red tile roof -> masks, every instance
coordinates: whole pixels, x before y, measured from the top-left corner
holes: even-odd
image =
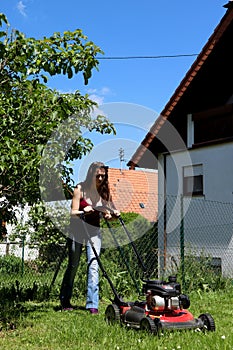
[[[111,192],[113,199],[113,201],[118,209],[122,212],[134,212],[140,214],[151,222],[157,221],[158,205],[158,177],[156,171],[127,170],[122,170],[114,168],[109,168],[108,173],[109,180]]]

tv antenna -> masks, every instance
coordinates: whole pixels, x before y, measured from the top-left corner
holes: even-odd
[[[122,163],[125,161],[124,156],[124,150],[125,149],[121,148],[119,150],[120,166],[120,171],[122,171]]]

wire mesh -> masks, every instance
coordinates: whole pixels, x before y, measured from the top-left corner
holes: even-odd
[[[228,277],[233,277],[233,203],[225,203],[213,201],[208,201],[203,198],[192,198],[180,196],[166,196],[166,198],[158,196],[159,209],[158,220],[144,235],[132,241],[144,265],[142,267],[135,253],[131,243],[111,249],[104,248],[101,257],[106,265],[106,270],[117,285],[127,275],[125,286],[131,281],[131,287],[140,292],[142,278],[162,279],[171,274],[180,274],[184,284],[190,280],[190,272],[194,272],[202,278],[211,272]],[[53,244],[43,247],[20,241],[21,242],[0,242],[0,293],[3,298],[9,291],[9,287],[15,297],[24,297],[29,299],[36,295],[40,294],[40,287],[46,286],[47,294],[41,292],[41,299],[46,298],[53,288],[56,297],[57,297],[67,261],[67,250],[65,245]],[[77,287],[78,293],[85,292],[85,278],[82,271],[77,277]],[[86,269],[85,254],[83,260],[83,269]],[[117,269],[117,274],[113,266]]]

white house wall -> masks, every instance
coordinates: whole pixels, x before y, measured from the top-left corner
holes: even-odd
[[[33,231],[33,228],[30,228],[30,230],[25,238],[25,241],[24,246],[20,239],[18,239],[12,242],[9,238],[13,233],[14,235],[17,225],[8,223],[6,225],[7,233],[7,237],[5,241],[4,242],[0,242],[0,256],[3,256],[8,254],[16,256],[21,258],[25,260],[33,260],[37,258],[38,256],[38,249],[29,247],[30,235],[31,231]],[[22,226],[26,224],[29,218],[30,205],[25,205],[23,209],[19,206],[14,208],[14,210],[17,220]]]
[[[193,149],[186,152],[185,154],[181,152],[175,153],[166,156],[166,190],[167,194],[172,195],[182,194],[183,179],[182,178],[183,174],[182,170],[184,166],[199,164],[203,164],[204,182],[204,194],[206,200],[220,201],[222,202],[233,203],[233,143],[227,143],[229,144],[207,147],[200,149]],[[159,193],[163,194],[164,182],[163,165],[164,161],[163,156],[159,156],[159,169],[158,173],[159,183]]]
[[[169,155],[159,157],[159,169],[158,173],[159,193],[159,247],[161,252],[165,252],[166,256],[161,263],[161,267],[164,263],[170,264],[171,260],[179,260],[180,234],[180,224],[183,210],[184,216],[183,220],[185,239],[185,246],[191,246],[198,254],[202,251],[215,258],[221,258],[222,270],[224,274],[233,275],[233,265],[231,257],[233,253],[233,235],[232,237],[233,220],[233,143],[224,144],[207,147],[200,149],[193,149],[188,152],[179,152]],[[183,186],[183,167],[194,164],[203,164],[203,182],[204,196],[196,198],[186,197],[182,198]],[[164,191],[166,191],[166,220],[164,214]],[[166,183],[164,175],[164,163],[166,160]]]

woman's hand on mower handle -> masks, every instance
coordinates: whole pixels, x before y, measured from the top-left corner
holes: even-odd
[[[73,217],[77,217],[78,215],[78,217],[83,214],[84,214],[84,211],[81,211],[77,209],[72,209],[70,214],[72,218]]]
[[[119,211],[116,209],[113,210],[113,209],[109,210],[106,210],[104,214],[104,218],[108,220],[114,220],[115,218],[120,216],[120,211]]]
[[[121,216],[120,215],[120,211],[116,209],[113,210],[113,215],[117,217]]]
[[[112,219],[112,216],[110,211],[106,209],[104,213],[103,214],[104,219],[108,220]]]
[[[83,209],[84,213],[89,213],[94,212],[94,210],[92,206],[90,205],[87,206]]]

